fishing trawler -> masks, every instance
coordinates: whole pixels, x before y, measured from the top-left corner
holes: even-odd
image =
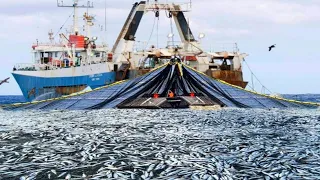
[[[91,35],[90,30],[94,23],[93,24],[94,17],[86,13],[83,16],[85,30],[84,30],[85,34],[80,34],[78,23],[78,8],[93,8],[93,4],[89,4],[86,6],[81,6],[78,4],[78,0],[75,0],[73,5],[69,6],[65,6],[57,2],[59,7],[69,7],[73,8],[73,26],[72,31],[69,35],[59,34],[60,39],[59,43],[54,42],[53,35],[53,31],[49,32],[49,36],[50,42],[46,44],[36,43],[32,45],[33,63],[31,64],[18,64],[14,66],[12,74],[19,85],[24,96],[27,101],[38,100],[57,97],[62,95],[66,95],[92,88],[96,88],[102,86],[113,83],[115,80],[115,69],[118,63],[112,62],[112,57],[108,52],[107,44],[96,44],[98,37]]]
[[[170,60],[174,56],[180,56],[183,62],[195,69],[206,74],[211,77],[220,79],[234,85],[244,88],[247,86],[248,82],[243,81],[242,63],[247,54],[243,53],[240,53],[236,43],[233,44],[229,51],[223,50],[224,51],[205,52],[201,46],[200,41],[196,40],[185,17],[184,13],[191,11],[191,2],[179,4],[170,3],[148,2],[142,1],[139,3],[135,3],[120,33],[112,50],[116,62],[121,62],[122,66],[123,66],[120,71],[120,77],[134,78],[138,75],[142,75]],[[174,20],[181,41],[175,44],[172,31],[168,36],[168,45],[164,48],[154,47],[153,44],[149,50],[144,49],[140,51],[134,49],[135,45],[135,37],[141,21],[144,14],[150,12],[155,14],[155,18],[159,18],[160,11],[166,11],[167,17]],[[205,35],[201,32],[199,39],[203,38]]]
[[[54,42],[52,32],[49,33],[50,43],[46,44],[37,43],[32,46],[32,51],[34,59],[34,63],[30,64],[19,64],[15,66],[12,73],[18,84],[24,96],[27,101],[40,100],[67,95],[90,89],[93,89],[113,83],[117,81],[134,78],[147,73],[151,70],[169,61],[174,56],[179,56],[185,64],[214,78],[218,78],[231,84],[245,88],[248,83],[243,81],[242,70],[241,64],[246,54],[240,53],[237,47],[232,51],[206,52],[202,50],[201,43],[195,39],[184,15],[184,13],[191,10],[191,4],[159,3],[157,0],[153,2],[149,1],[143,1],[134,4],[124,25],[111,51],[106,44],[99,44],[95,41],[99,38],[91,35],[90,28],[94,25],[93,20],[94,18],[87,13],[83,15],[85,34],[80,34],[78,27],[78,8],[92,8],[92,5],[82,6],[78,6],[78,0],[74,0],[73,6],[65,6],[57,1],[59,7],[72,7],[74,12],[72,33],[68,35],[63,34],[59,34],[60,39],[59,43]],[[140,50],[135,49],[136,43],[135,36],[143,16],[146,12],[155,12],[155,18],[159,18],[159,11],[167,11],[168,17],[174,20],[181,40],[179,43],[173,43],[172,33],[167,36],[172,39],[166,47],[162,48],[153,46],[148,50],[144,49]]]

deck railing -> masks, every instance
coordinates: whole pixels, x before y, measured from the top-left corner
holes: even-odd
[[[13,69],[13,71],[36,71],[51,70],[63,68],[67,68],[76,67],[84,65],[92,64],[96,64],[109,62],[107,58],[108,57],[105,57],[98,60],[91,61],[90,63],[86,62],[68,61],[70,60],[64,61],[60,61],[60,63],[54,62],[53,63],[49,62],[48,64],[32,63],[24,63],[16,64]]]
[[[40,68],[39,67],[38,64],[30,63],[18,63],[20,64],[16,64],[13,69],[15,72],[15,70],[24,71],[38,71],[36,70]]]
[[[237,43],[231,43],[225,42],[227,43],[214,43],[210,45],[206,45],[208,44],[202,46],[203,50],[207,52],[225,52],[223,51],[230,52],[239,52],[239,49]]]

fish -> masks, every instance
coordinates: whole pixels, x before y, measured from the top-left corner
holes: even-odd
[[[318,141],[317,143],[318,134],[307,132],[312,130],[317,132],[319,127],[317,115],[313,115],[293,117],[292,111],[276,111],[253,110],[259,115],[252,115],[248,110],[234,109],[218,111],[192,112],[182,110],[177,112],[163,110],[167,113],[148,111],[134,111],[110,110],[87,112],[78,111],[56,112],[37,112],[33,115],[27,111],[24,117],[23,130],[14,129],[6,133],[1,133],[1,124],[11,122],[0,122],[0,175],[7,179],[29,178],[30,174],[24,172],[37,172],[31,176],[35,179],[64,179],[70,174],[70,179],[197,179],[298,179],[302,177],[306,179],[317,179],[320,171]],[[39,122],[35,116],[44,117]],[[136,117],[135,112],[141,115]],[[22,121],[18,119],[14,121]]]

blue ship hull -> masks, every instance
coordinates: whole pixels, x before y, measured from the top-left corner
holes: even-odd
[[[106,73],[102,73],[90,75],[70,77],[57,77],[51,78],[30,76],[18,74],[16,73],[12,73],[15,79],[19,85],[24,97],[25,97],[26,101],[31,101],[37,99],[41,96],[51,93],[50,98],[74,93],[82,90],[88,86],[92,89],[107,85],[115,82],[116,78],[116,72],[108,72]]]

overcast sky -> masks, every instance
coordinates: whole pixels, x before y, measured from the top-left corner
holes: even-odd
[[[220,47],[224,44],[237,42],[241,51],[250,55],[245,59],[255,74],[266,87],[275,93],[320,93],[319,69],[320,65],[320,34],[320,0],[315,0],[198,0],[194,0],[192,6],[192,12],[187,14],[194,36],[204,32],[207,36],[202,41],[205,49]],[[31,46],[38,38],[40,42],[48,42],[47,34],[50,29],[57,33],[61,26],[67,21],[61,32],[65,33],[72,24],[72,18],[67,20],[73,9],[56,7],[56,0],[3,0],[0,6],[0,17],[1,21],[0,36],[0,55],[2,64],[0,68],[0,79],[11,77],[10,84],[0,85],[0,95],[11,95],[22,94],[11,74],[12,69],[15,63],[31,63]],[[104,26],[104,0],[93,0],[95,8],[89,11],[96,16],[94,33],[99,35],[100,41],[105,40],[112,46],[131,8],[134,1],[130,0],[107,0],[107,32],[101,31],[101,26]],[[137,40],[148,41],[154,22],[154,15],[150,13],[145,16],[137,33]],[[164,45],[167,40],[166,36],[170,31],[170,21],[162,12],[158,27],[152,32],[159,35],[159,45]],[[249,70],[244,68],[245,79],[251,83],[251,75]],[[267,47],[273,44],[278,44],[273,51],[269,52]],[[150,44],[157,44],[156,36],[150,39]],[[64,0],[65,5],[73,2],[70,0]],[[174,32],[176,40],[178,40],[178,34]],[[260,87],[255,80],[256,87]],[[86,4],[84,0],[79,3]],[[81,15],[86,10],[81,10]],[[167,0],[158,0],[163,2]],[[180,2],[185,0],[177,0]]]

